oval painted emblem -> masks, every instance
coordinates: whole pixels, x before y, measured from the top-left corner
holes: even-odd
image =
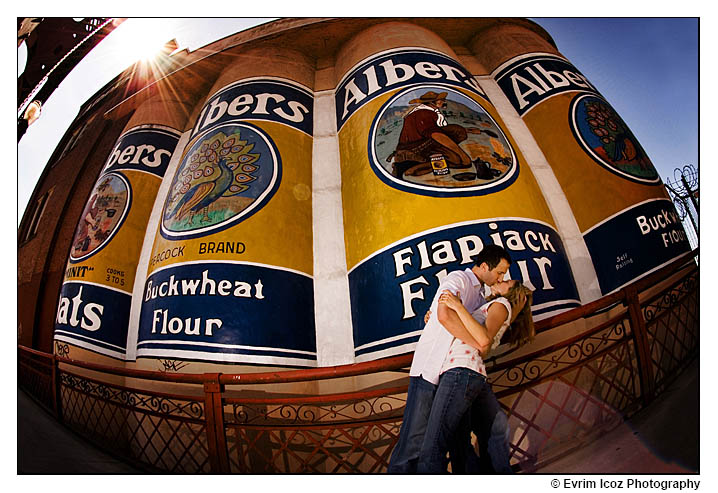
[[[177,170],[164,206],[161,230],[163,236],[170,239],[193,238],[223,230],[247,218],[263,207],[275,192],[281,180],[281,164],[279,154],[272,140],[257,127],[244,123],[232,123],[218,126],[199,136],[185,154]]]
[[[519,170],[516,155],[506,136],[491,116],[478,102],[457,90],[439,85],[422,85],[411,87],[398,93],[383,106],[374,121],[369,138],[369,152],[373,169],[379,178],[387,184],[404,191],[441,197],[480,195],[503,189],[515,180]]]
[[[594,95],[580,95],[572,101],[569,113],[570,121],[570,126],[577,140],[584,150],[598,163],[609,171],[632,181],[649,184],[659,183],[659,175],[644,150],[626,124],[612,107],[604,100]]]
[[[81,218],[75,233],[70,254],[70,262],[80,262],[97,253],[108,243],[121,226],[129,210],[131,201],[131,189],[129,183],[125,177],[119,173],[110,172],[104,175],[98,180],[82,213]]]

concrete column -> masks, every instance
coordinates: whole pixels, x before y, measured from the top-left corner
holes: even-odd
[[[498,111],[525,158],[529,167],[537,181],[555,222],[564,244],[568,260],[571,267],[582,305],[602,297],[593,264],[582,234],[576,221],[571,207],[552,169],[528,128],[508,100],[496,82],[489,76],[475,76],[480,85]]]
[[[152,211],[148,220],[141,252],[137,267],[137,273],[134,283],[128,330],[126,360],[131,361],[136,360],[137,344],[140,314],[141,310],[145,283],[155,237],[162,215],[163,205],[182,156],[182,151],[188,142],[191,131],[186,131],[180,138],[170,161],[164,177],[156,196]]]
[[[323,91],[315,94],[314,115],[314,136],[312,162],[312,199],[314,262],[314,296],[317,349],[317,366],[327,366],[354,363],[353,336],[344,237],[344,231],[339,150],[335,117],[334,91]]]

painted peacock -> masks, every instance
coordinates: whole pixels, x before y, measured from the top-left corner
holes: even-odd
[[[221,133],[202,143],[197,151],[190,155],[183,168],[175,178],[172,188],[172,194],[166,208],[165,220],[173,219],[177,222],[188,216],[189,225],[193,222],[195,214],[203,214],[199,222],[208,223],[213,221],[209,215],[209,210],[220,198],[238,195],[250,188],[250,183],[257,178],[252,174],[260,168],[255,163],[261,155],[250,152],[255,145],[241,139],[238,131],[229,137]]]

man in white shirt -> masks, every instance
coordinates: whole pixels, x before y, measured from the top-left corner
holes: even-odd
[[[388,469],[388,473],[415,473],[442,364],[454,338],[459,339],[475,347],[480,347],[463,325],[455,312],[437,301],[442,291],[448,290],[459,297],[468,311],[473,312],[484,303],[483,285],[490,286],[502,280],[511,263],[510,255],[499,245],[487,245],[474,258],[475,265],[470,269],[451,271],[441,282],[431,305],[431,316],[425,326],[416,347],[410,371],[410,380],[403,420],[397,445],[392,453]]]

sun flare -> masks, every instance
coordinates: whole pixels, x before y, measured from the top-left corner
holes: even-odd
[[[166,43],[174,37],[172,33],[162,21],[161,19],[133,19],[132,22],[125,22],[116,29],[119,43],[127,57],[135,61],[151,62],[159,54]]]

